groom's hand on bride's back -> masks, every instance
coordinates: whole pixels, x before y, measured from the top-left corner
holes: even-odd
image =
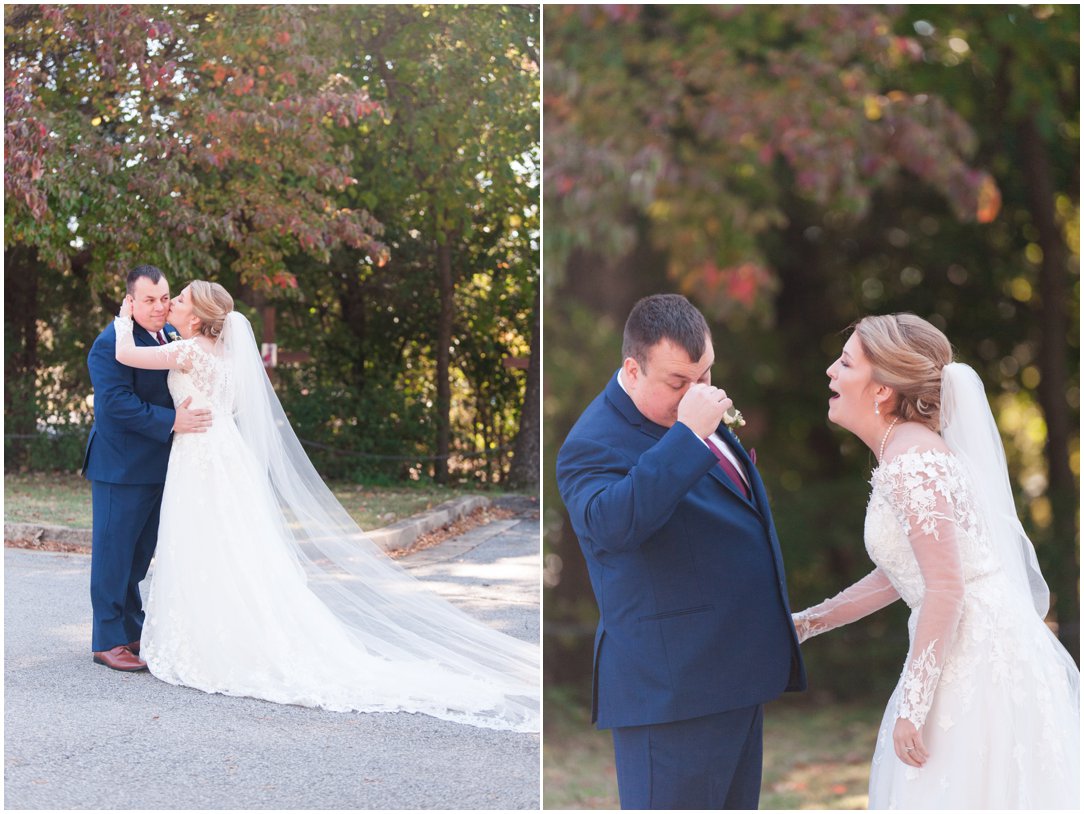
[[[689,427],[693,432],[703,439],[715,432],[722,420],[724,412],[734,404],[723,390],[704,383],[696,383],[691,386],[679,402],[677,410],[677,420]]]
[[[211,411],[207,409],[187,409],[193,397],[189,396],[177,407],[173,433],[206,432],[212,423]]]

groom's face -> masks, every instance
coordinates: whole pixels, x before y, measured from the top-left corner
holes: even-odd
[[[162,329],[166,323],[170,306],[169,285],[163,276],[156,284],[146,277],[138,277],[135,282],[132,294],[134,301],[132,314],[133,320],[145,329],[153,334]]]
[[[648,419],[664,427],[670,427],[676,422],[678,405],[690,387],[697,383],[711,384],[711,366],[714,360],[714,350],[709,336],[706,341],[704,353],[699,359],[693,361],[681,346],[665,339],[649,349],[645,364],[641,365],[632,357],[625,360],[623,380],[636,408]]]

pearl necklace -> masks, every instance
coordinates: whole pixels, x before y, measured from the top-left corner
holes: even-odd
[[[890,424],[882,438],[878,459],[878,463],[881,463],[883,460],[885,445],[888,437],[894,427],[899,420],[898,414],[895,419]]]

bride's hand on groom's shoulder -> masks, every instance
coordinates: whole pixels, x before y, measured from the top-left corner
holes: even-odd
[[[922,738],[921,732],[910,720],[897,717],[893,734],[893,740],[895,751],[900,760],[909,766],[920,768],[925,764],[929,756]]]
[[[123,299],[119,310],[118,317],[122,319],[127,319],[132,317],[133,303],[133,299],[131,295],[126,295]]]

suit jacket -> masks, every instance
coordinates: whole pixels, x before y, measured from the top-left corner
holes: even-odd
[[[764,487],[755,467],[732,433],[720,426],[720,433],[750,476],[752,500],[746,499],[722,471],[713,452],[682,422],[666,429],[642,416],[615,377],[589,406],[566,438],[557,458],[558,485],[585,557],[600,616],[595,642],[592,719],[602,728],[643,725],[687,719],[767,702],[785,691],[806,689],[805,671],[790,614],[782,558]]]
[[[89,436],[83,464],[83,476],[89,480],[121,484],[151,484],[164,482],[172,438],[175,410],[166,382],[168,371],[135,369],[119,363],[115,358],[116,334],[111,322],[94,341],[87,362],[94,393],[94,422]],[[134,342],[140,346],[157,346],[157,341],[142,326],[134,324]]]

